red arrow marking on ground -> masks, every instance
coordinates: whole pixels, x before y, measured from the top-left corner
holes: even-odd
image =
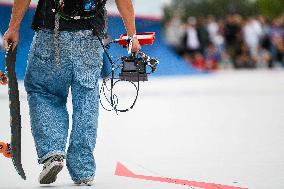
[[[229,186],[219,184],[200,182],[192,181],[176,179],[167,178],[150,176],[138,175],[132,172],[125,166],[119,162],[117,162],[116,171],[115,170],[115,175],[120,176],[138,179],[154,181],[170,183],[182,185],[186,185],[192,187],[196,187],[206,189],[247,189],[249,188],[245,188]]]

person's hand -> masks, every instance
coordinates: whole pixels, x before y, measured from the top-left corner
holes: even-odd
[[[132,47],[131,52],[133,53],[137,53],[141,48],[139,41],[137,38],[134,38],[132,42]]]
[[[15,43],[13,45],[13,50],[14,50],[18,43],[19,39],[19,32],[18,30],[14,30],[9,28],[5,33],[3,37],[3,45],[5,49],[8,49],[9,43],[11,42]]]

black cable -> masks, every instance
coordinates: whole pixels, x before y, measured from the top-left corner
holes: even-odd
[[[139,71],[139,67],[138,70],[138,87],[134,82],[130,81],[126,81],[126,82],[130,82],[135,88],[136,90],[136,94],[135,99],[133,103],[129,108],[125,109],[117,109],[118,103],[119,102],[118,98],[116,94],[114,94],[113,90],[115,86],[118,82],[122,82],[123,81],[119,79],[116,81],[114,81],[115,77],[115,70],[118,68],[115,68],[115,64],[112,59],[105,46],[103,43],[102,39],[100,36],[101,32],[98,31],[98,27],[93,26],[91,23],[85,24],[87,23],[81,22],[79,23],[84,26],[91,27],[93,31],[93,33],[98,39],[104,52],[106,55],[111,65],[111,72],[108,76],[111,74],[111,86],[110,90],[107,87],[105,79],[100,89],[100,94],[103,94],[108,103],[110,104],[113,109],[107,109],[103,104],[100,98],[100,103],[105,110],[108,111],[113,111],[113,110],[117,113],[118,112],[126,112],[132,109],[135,105],[137,101],[139,94],[139,90],[140,84],[139,82],[140,78]],[[103,0],[100,5],[98,2],[96,7],[100,9],[93,11],[95,14],[91,16],[83,17],[78,20],[88,20],[92,18],[94,19],[105,11],[105,7],[107,0]],[[56,9],[60,14],[60,17],[66,20],[75,20],[79,21],[73,16],[67,15],[62,12],[61,9],[59,2],[58,3]],[[105,86],[109,92],[110,91],[110,99],[107,98],[105,91]]]
[[[134,87],[135,85],[136,91],[136,95],[135,99],[133,103],[130,107],[131,108],[123,109],[118,109],[116,108],[118,104],[115,104],[113,100],[114,95],[115,96],[117,97],[117,95],[113,94],[113,89],[114,87],[117,83],[123,81],[119,79],[115,82],[114,81],[115,75],[114,71],[115,71],[114,67],[115,65],[103,42],[99,35],[97,35],[97,37],[100,43],[102,48],[103,48],[105,55],[106,53],[107,58],[109,61],[110,62],[112,71],[111,72],[111,88],[110,93],[111,91],[110,98],[110,104],[114,111],[117,112],[126,112],[132,109],[135,105],[139,95],[139,70],[138,73],[138,87],[136,86],[134,82],[130,81],[126,81],[126,82],[130,82]],[[109,110],[105,108],[100,100],[102,106],[105,110],[109,111]],[[106,96],[105,93],[104,96]],[[109,102],[108,99],[107,101]]]

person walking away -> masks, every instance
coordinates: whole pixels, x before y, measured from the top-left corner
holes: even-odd
[[[103,36],[105,8],[102,0],[94,1],[66,0],[39,0],[32,26],[35,31],[35,34],[30,49],[27,68],[25,78],[25,88],[27,92],[30,112],[31,129],[34,139],[38,157],[38,163],[44,164],[43,169],[39,177],[40,184],[49,184],[56,181],[58,173],[62,170],[64,159],[66,159],[67,168],[71,177],[75,184],[82,185],[92,185],[94,179],[96,168],[95,160],[93,154],[96,142],[98,122],[99,104],[99,94],[98,79],[100,75],[103,58],[103,51],[98,36]],[[13,42],[13,49],[18,44],[20,24],[26,11],[30,4],[30,0],[15,0],[14,3],[9,27],[4,36],[4,47],[7,48],[9,42]],[[115,0],[116,4],[121,15],[128,35],[132,39],[132,52],[137,52],[140,48],[139,42],[135,34],[134,8],[131,0]],[[67,142],[67,137],[69,125],[69,118],[66,106],[67,98],[70,86],[71,87],[73,110],[72,123],[72,127],[67,154],[65,150]]]

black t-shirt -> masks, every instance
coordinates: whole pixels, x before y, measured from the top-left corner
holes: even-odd
[[[106,12],[105,8],[103,8],[104,10],[99,13],[95,18],[91,18],[86,20],[68,20],[61,18],[60,19],[59,26],[60,26],[59,30],[62,31],[71,31],[82,30],[93,29],[95,28],[100,34],[104,31],[106,23]],[[43,29],[54,29],[55,23],[55,14],[53,10],[55,8],[55,4],[54,0],[39,0],[37,7],[32,24],[32,26],[31,26],[33,30]],[[75,1],[80,4],[82,0],[65,0],[65,2],[69,2],[64,4],[64,11],[68,13],[68,14],[72,14],[76,11],[81,10],[79,9],[84,7],[76,7]],[[83,12],[83,11],[78,13],[81,17]],[[86,12],[84,16],[88,16]]]

